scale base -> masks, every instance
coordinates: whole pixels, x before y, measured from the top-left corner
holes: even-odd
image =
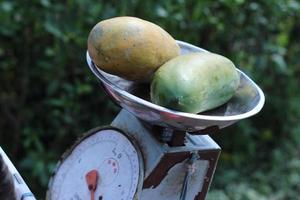
[[[156,132],[152,127],[139,120],[127,111],[123,109],[114,120],[111,125],[123,130],[133,137],[139,145],[141,150],[144,161],[144,176],[143,189],[140,196],[140,200],[151,200],[155,199],[166,200],[173,200],[180,199],[182,194],[184,183],[186,183],[186,195],[184,199],[189,200],[204,200],[213,177],[213,176],[221,149],[208,135],[186,135],[184,146],[171,146],[158,140],[156,136],[160,134]],[[193,172],[190,177],[188,182],[185,180],[190,159],[192,154],[197,155],[197,158],[193,164]]]

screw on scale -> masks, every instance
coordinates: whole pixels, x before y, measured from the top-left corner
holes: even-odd
[[[173,134],[173,129],[169,128],[163,128],[161,136],[161,140],[164,142],[166,142],[166,143],[171,141]]]
[[[95,192],[97,188],[98,181],[99,175],[97,170],[93,170],[89,171],[86,175],[86,180],[88,187],[89,190],[91,195],[91,200],[95,200]]]
[[[199,156],[197,152],[193,152],[191,155],[191,157],[187,162],[187,169],[186,174],[184,179],[182,188],[180,198],[180,200],[187,200],[186,198],[187,192],[187,188],[191,177],[196,170],[195,163],[195,161],[199,159]]]

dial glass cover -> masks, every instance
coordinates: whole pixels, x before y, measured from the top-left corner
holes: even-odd
[[[58,166],[55,174],[49,186],[48,196],[52,200],[87,200],[91,199],[104,200],[132,200],[137,190],[140,176],[140,160],[137,147],[120,131],[115,129],[103,129],[91,134],[78,143],[71,151],[61,162]],[[92,171],[96,171],[98,175],[96,182],[96,187],[92,194],[88,185],[86,178],[87,174]],[[93,199],[91,195],[94,195]]]

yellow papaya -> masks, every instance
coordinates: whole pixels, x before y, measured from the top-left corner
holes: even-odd
[[[94,63],[102,70],[129,80],[141,82],[148,82],[151,78],[156,70],[164,63],[180,54],[180,49],[175,40],[167,32],[157,25],[141,19],[133,17],[117,17],[101,21],[95,25],[91,31],[88,38],[88,51]]]

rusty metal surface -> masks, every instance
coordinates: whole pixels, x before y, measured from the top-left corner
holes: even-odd
[[[182,162],[189,157],[190,153],[191,152],[185,151],[187,152],[169,153],[165,154],[159,162],[155,169],[152,172],[144,181],[143,188],[155,188],[158,186],[168,173],[169,170],[175,165]],[[177,183],[180,184],[182,184],[182,182]]]
[[[190,152],[179,152],[177,153],[168,153],[162,158],[157,166],[144,182],[142,193],[142,199],[148,200],[151,199],[162,199],[169,200],[178,199],[180,195],[185,173],[186,163],[190,156]],[[208,191],[215,171],[218,159],[220,153],[220,149],[212,149],[198,152],[199,158],[195,163],[195,171],[191,177],[190,183],[187,187],[187,194],[186,199],[195,200],[205,200]]]
[[[220,149],[218,150],[212,150],[199,152],[200,159],[207,160],[209,163],[204,179],[203,185],[200,192],[199,192],[195,198],[195,200],[205,200],[205,198],[206,196],[212,181],[215,171],[221,150]]]
[[[198,134],[207,134],[199,132],[198,131],[211,127],[216,127],[220,129],[230,125],[242,119],[247,118],[259,112],[263,107],[265,99],[262,91],[248,76],[238,69],[237,70],[240,75],[240,85],[234,96],[224,105],[210,111],[199,114],[195,114],[180,112],[165,108],[150,102],[150,98],[149,85],[141,85],[104,72],[100,70],[94,65],[87,51],[87,62],[91,70],[94,74],[102,83],[107,93],[114,101],[137,117],[152,124],[179,130],[191,132],[198,132]],[[184,42],[177,41],[181,49],[181,54],[185,54],[191,52],[202,52],[206,50],[200,48]]]

